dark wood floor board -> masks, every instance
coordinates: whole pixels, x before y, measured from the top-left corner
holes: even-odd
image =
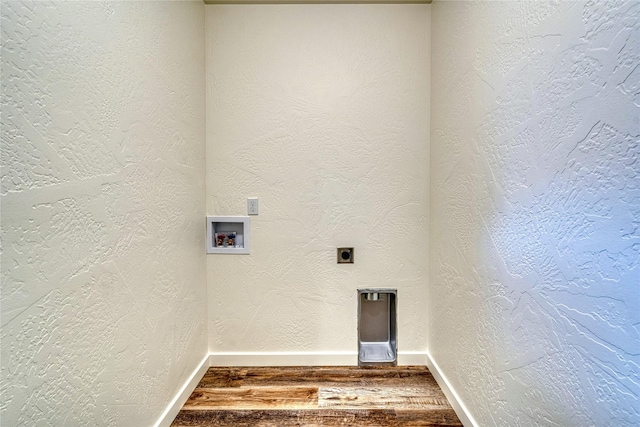
[[[336,367],[287,367],[277,368],[269,367],[243,368],[245,380],[260,381],[276,381],[305,380],[316,381],[320,379],[330,381],[340,382],[341,381],[350,381],[354,378],[358,378],[362,379],[367,378],[378,380],[389,378],[402,378],[411,377],[429,373],[424,367],[408,366],[404,367],[379,367],[375,366],[367,367],[340,366]]]
[[[240,427],[249,426],[272,427],[307,426],[374,426],[385,427],[398,426],[395,412],[391,410],[271,410],[248,411],[182,411],[171,426],[174,427],[214,426],[227,427]]]
[[[378,383],[382,383],[386,386],[411,387],[417,385],[426,384],[437,387],[435,380],[429,371],[424,367],[409,366],[405,367],[352,367],[284,367],[280,368],[266,367],[228,368],[209,368],[198,387],[232,387],[256,385],[302,385],[306,383],[312,383],[319,387],[328,387],[338,384],[345,386],[373,386]]]
[[[405,367],[374,366],[365,367],[215,367],[208,370],[172,424],[176,427],[211,426],[256,426],[271,427],[306,426],[393,427],[408,426],[422,427],[429,426],[458,427],[462,426],[451,406],[426,367],[413,366]]]
[[[462,426],[462,425],[454,410],[450,406],[445,408],[431,409],[427,410],[421,409],[417,410],[409,409],[395,409],[397,425],[407,427],[430,426]]]
[[[244,376],[245,370],[237,368],[209,368],[197,386],[197,387],[202,388],[231,387],[240,387]]]
[[[449,410],[425,411],[414,411],[401,415],[392,410],[296,410],[244,410],[222,411],[218,410],[206,411],[181,411],[171,427],[188,427],[207,426],[234,427],[255,426],[270,427],[311,426],[392,427],[462,427],[453,410]]]

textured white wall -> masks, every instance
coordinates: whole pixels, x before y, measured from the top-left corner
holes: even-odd
[[[480,425],[603,426],[640,425],[640,159],[640,2],[446,2],[433,3],[431,202],[431,258],[429,350]]]
[[[356,352],[357,287],[392,287],[398,289],[400,351],[426,350],[426,315],[425,296],[428,273],[428,200],[430,5],[289,5],[243,6],[206,6],[207,90],[207,212],[212,215],[245,215],[247,196],[260,197],[260,215],[251,219],[251,255],[209,255],[208,263],[210,351],[217,352]],[[355,265],[336,265],[336,247],[355,246]]]
[[[2,33],[2,175],[2,378],[0,408],[1,425],[148,425],[153,424],[207,352],[204,235],[204,6],[201,2],[1,2]]]

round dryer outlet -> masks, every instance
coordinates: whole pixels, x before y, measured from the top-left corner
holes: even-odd
[[[337,251],[337,263],[341,264],[342,263],[354,263],[354,248],[350,248],[346,247],[348,248],[338,248]]]

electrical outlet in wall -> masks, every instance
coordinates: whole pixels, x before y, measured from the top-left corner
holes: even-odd
[[[247,199],[247,203],[248,215],[258,215],[259,213],[259,209],[258,198],[256,197],[252,197]]]

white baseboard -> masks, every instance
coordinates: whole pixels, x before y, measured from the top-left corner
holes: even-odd
[[[343,352],[231,352],[211,353],[209,361],[210,366],[356,366],[358,362],[356,351],[347,351]],[[422,352],[398,352],[398,365],[404,366],[411,365],[424,365],[428,353]]]
[[[191,394],[196,387],[198,383],[204,375],[209,366],[209,354],[203,358],[202,361],[182,387],[170,404],[168,406],[155,425],[155,427],[168,427],[173,421],[178,414],[180,410]]]
[[[427,356],[427,352],[406,352],[398,351],[398,366],[425,366],[425,360]]]
[[[357,352],[222,352],[220,353],[210,353],[209,362],[211,366],[334,366],[357,365]]]
[[[429,353],[427,351],[426,356],[426,364],[431,373],[438,384],[449,401],[461,422],[466,427],[479,427],[475,420],[470,414],[468,410],[462,401]]]

